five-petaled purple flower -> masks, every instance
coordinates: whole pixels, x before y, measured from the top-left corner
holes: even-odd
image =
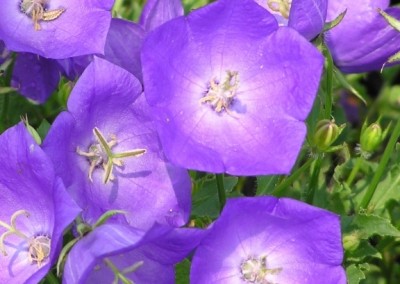
[[[68,103],[68,112],[61,113],[54,122],[43,144],[43,148],[53,160],[57,172],[62,178],[68,190],[83,210],[83,219],[91,225],[105,212],[111,210],[126,210],[125,219],[132,226],[142,229],[149,229],[154,222],[176,226],[183,226],[187,221],[190,210],[190,193],[191,184],[187,171],[165,162],[153,122],[149,116],[149,109],[141,93],[142,85],[134,76],[127,71],[102,59],[95,58],[82,75],[71,94]]]
[[[225,172],[237,175],[251,175],[289,173],[296,159],[303,142],[306,132],[304,121],[310,110],[316,94],[321,74],[323,59],[319,51],[295,31],[287,27],[279,28],[274,16],[253,1],[247,0],[221,0],[193,12],[187,17],[179,17],[163,25],[149,34],[143,45],[142,60],[145,95],[152,109],[166,156],[175,164],[193,169],[217,173]]]
[[[257,284],[280,283],[291,283],[312,284],[316,283],[333,284],[346,284],[345,271],[341,265],[343,258],[343,251],[339,216],[332,213],[295,200],[284,198],[278,199],[273,197],[234,198],[228,201],[220,217],[212,226],[209,233],[201,242],[193,258],[191,272],[191,283],[253,283]]]
[[[67,193],[61,179],[56,178],[52,162],[35,142],[21,122],[16,126],[9,129],[0,136],[0,160],[2,161],[0,171],[0,261],[0,283],[38,283],[45,275],[56,260],[61,249],[64,229],[70,224],[80,211],[78,207]]]
[[[13,51],[34,53],[45,57],[58,59],[87,54],[103,53],[105,42],[111,19],[111,9],[115,0],[92,1],[70,0],[3,0],[1,5],[0,14],[0,39],[4,40],[7,48]]]

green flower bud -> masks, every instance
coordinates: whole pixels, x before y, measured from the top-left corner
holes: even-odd
[[[343,128],[336,125],[333,121],[326,119],[319,121],[316,127],[316,130],[313,138],[314,144],[319,150],[323,151],[325,150],[337,139],[341,132]]]
[[[358,232],[353,232],[352,234],[346,235],[343,238],[343,246],[346,251],[353,251],[359,246],[360,242],[360,237]]]
[[[371,152],[375,151],[378,146],[380,145],[383,140],[384,137],[383,132],[381,126],[377,123],[373,123],[364,129],[362,131],[360,139],[360,146],[362,151],[371,153]]]

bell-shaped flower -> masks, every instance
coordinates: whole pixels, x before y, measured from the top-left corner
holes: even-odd
[[[63,283],[67,284],[86,283],[121,283],[171,284],[175,283],[175,276],[174,265],[181,261],[196,247],[207,232],[199,229],[172,229],[168,227],[156,225],[146,232],[127,226],[115,224],[105,224],[95,229],[76,243],[68,255],[63,272]]]
[[[1,162],[0,179],[0,272],[0,283],[38,283],[46,274],[57,258],[62,246],[63,232],[66,228],[75,218],[81,210],[73,201],[66,191],[62,181],[56,177],[53,166],[51,161],[43,151],[35,142],[22,123],[4,132],[0,137],[0,158]]]
[[[166,23],[147,35],[142,50],[142,61],[145,95],[152,108],[152,113],[157,123],[160,139],[167,158],[177,165],[192,169],[217,173],[225,172],[236,175],[281,174],[289,173],[297,157],[305,137],[306,129],[304,122],[312,106],[318,87],[322,69],[323,59],[319,51],[293,29],[286,27],[279,27],[274,17],[262,7],[250,0],[221,0],[194,11],[186,17],[179,17]]]
[[[3,0],[0,12],[0,37],[5,43],[8,49],[13,51],[34,53],[49,58],[53,58],[57,59],[96,53],[103,54],[105,42],[111,19],[111,9],[115,0],[92,1],[70,0]]]
[[[306,38],[310,40],[317,36],[323,30],[327,14],[327,10],[328,0],[253,0],[273,14],[281,26],[288,26],[294,28]]]
[[[82,75],[73,89],[68,102],[68,111],[61,113],[54,122],[43,144],[43,148],[53,160],[57,172],[62,178],[68,190],[83,210],[83,218],[88,224],[92,224],[104,213],[110,210],[122,210],[126,212],[122,221],[140,229],[149,229],[154,222],[176,226],[183,226],[187,221],[190,210],[191,183],[187,171],[165,162],[154,124],[149,115],[149,107],[141,95],[142,85],[134,76],[127,71],[102,59],[95,58]]]
[[[378,8],[383,10],[390,15],[396,18],[400,19],[400,8],[388,8],[390,0],[343,0],[341,1],[329,1],[327,20],[329,21],[335,19],[342,11],[347,10],[345,17],[336,27],[326,33],[325,37],[326,41],[335,63],[343,72],[350,73],[355,73],[364,72],[381,69],[388,59],[398,51],[400,46],[400,33],[391,27],[386,21],[383,16],[379,14]]]
[[[271,283],[291,283],[312,284],[316,283],[333,284],[346,284],[346,278],[344,269],[341,265],[343,260],[343,251],[340,222],[339,216],[325,210],[292,199],[284,198],[278,199],[273,197],[234,198],[228,201],[219,219],[215,221],[208,234],[202,241],[197,249],[193,258],[190,278],[192,284],[211,283],[254,283],[258,284]]]

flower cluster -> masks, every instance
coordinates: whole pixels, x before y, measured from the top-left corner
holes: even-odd
[[[258,175],[289,175],[298,161],[307,137],[316,160],[313,165],[309,188],[301,198],[311,204],[323,204],[314,200],[323,155],[336,149],[332,146],[345,126],[337,126],[331,116],[333,71],[353,73],[380,69],[399,48],[400,34],[388,24],[377,8],[394,17],[400,16],[398,9],[389,7],[388,1],[373,1],[360,5],[360,1],[294,0],[219,0],[186,14],[180,0],[148,0],[137,23],[111,16],[113,1],[5,0],[0,11],[0,66],[12,66],[7,75],[11,87],[36,104],[44,103],[58,87],[61,79],[73,87],[64,110],[58,113],[46,131],[35,130],[26,120],[0,134],[0,202],[0,283],[36,283],[56,270],[63,283],[175,283],[175,265],[187,258],[191,259],[190,283],[320,283],[345,284],[347,280],[342,264],[344,255],[339,215],[295,199],[267,196],[230,198],[225,204],[224,176],[239,176],[236,188]],[[218,218],[199,219],[192,207],[196,207],[199,180],[208,174],[216,179],[221,212]],[[386,136],[386,131],[378,139],[362,136],[369,153],[377,149]],[[282,181],[272,193],[283,196]],[[320,87],[325,69],[326,74],[326,89]],[[306,171],[311,164],[306,162],[302,171]]]

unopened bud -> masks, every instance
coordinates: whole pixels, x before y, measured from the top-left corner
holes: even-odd
[[[326,119],[325,119],[318,122],[315,133],[314,134],[314,143],[316,147],[320,150],[325,150],[337,139],[341,132],[343,128],[336,125],[333,121]]]
[[[378,123],[373,123],[370,125],[362,131],[360,139],[360,146],[362,151],[371,153],[371,152],[375,151],[378,146],[380,145],[383,140],[383,133],[382,129]]]

